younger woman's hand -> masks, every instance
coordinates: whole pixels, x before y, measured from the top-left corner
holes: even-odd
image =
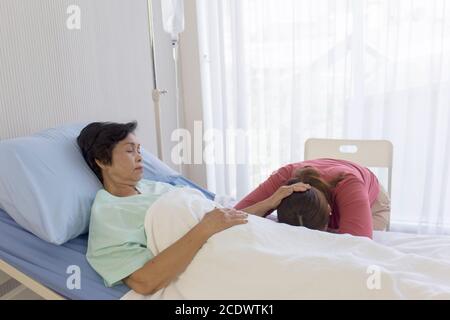
[[[304,192],[310,189],[312,187],[308,184],[304,184],[306,183],[299,182],[291,185],[283,186],[279,187],[277,191],[270,197],[267,199],[270,209],[274,209],[278,207],[282,200],[290,195],[294,192]]]
[[[225,208],[215,208],[215,209],[205,214],[199,224],[203,229],[209,237],[219,232],[229,228],[236,225],[248,223],[248,214],[244,212],[238,210]]]

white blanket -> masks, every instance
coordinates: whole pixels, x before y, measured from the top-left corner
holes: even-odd
[[[248,224],[235,226],[212,236],[203,246],[185,271],[166,288],[151,296],[142,296],[131,290],[123,299],[450,299],[450,256],[449,251],[450,237],[442,237],[445,250],[426,255],[402,252],[394,248],[377,243],[367,238],[313,231],[302,227],[295,227],[250,215]],[[187,188],[173,190],[159,198],[149,209],[146,216],[145,226],[149,249],[156,254],[168,247],[199,222],[204,214],[214,208],[218,204],[205,198],[199,191]]]

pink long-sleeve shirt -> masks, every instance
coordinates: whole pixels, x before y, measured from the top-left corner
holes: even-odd
[[[379,182],[375,175],[368,169],[350,161],[331,159],[318,159],[289,164],[279,169],[253,191],[240,201],[234,208],[241,210],[253,205],[269,197],[281,186],[286,184],[287,180],[294,177],[295,170],[307,166],[311,166],[318,170],[324,180],[329,181],[335,177],[340,173],[347,173],[345,177],[332,191],[332,201],[331,205],[332,211],[328,227],[335,230],[339,233],[348,233],[357,236],[364,236],[372,238],[372,219],[371,206],[376,199],[380,191]]]

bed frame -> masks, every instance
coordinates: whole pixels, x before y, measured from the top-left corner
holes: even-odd
[[[12,266],[4,261],[5,260],[0,259],[0,270],[12,278],[16,280],[29,289],[44,299],[49,300],[65,300],[65,298],[28,276]]]

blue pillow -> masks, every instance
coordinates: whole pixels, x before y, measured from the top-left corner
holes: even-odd
[[[88,231],[91,206],[97,192],[102,186],[98,179],[85,162],[76,142],[76,138],[81,130],[88,123],[79,123],[48,129],[31,136],[0,141],[0,207],[4,210],[21,226],[44,240],[56,244],[61,244]],[[194,184],[166,165],[147,151],[142,150],[144,161],[144,178],[174,184],[183,184],[198,188],[211,199],[214,195]]]

